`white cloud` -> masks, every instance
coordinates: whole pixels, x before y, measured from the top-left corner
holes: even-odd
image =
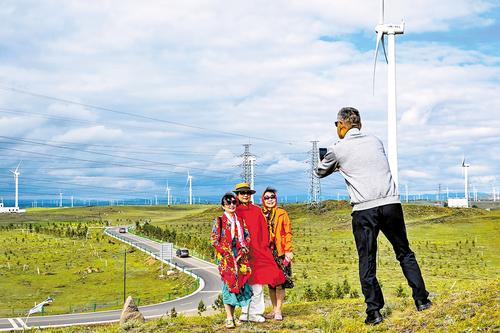
[[[60,135],[56,135],[52,140],[53,141],[72,142],[77,143],[107,142],[114,142],[119,143],[124,135],[123,131],[119,129],[110,129],[100,125],[98,126],[72,129]]]
[[[266,168],[267,169],[263,172],[266,174],[274,174],[287,173],[295,171],[304,171],[306,168],[306,166],[302,161],[292,160],[286,157],[283,158],[280,158],[278,161]]]
[[[415,179],[431,179],[432,177],[430,174],[424,171],[412,170],[404,170],[402,171],[401,172],[401,176]]]
[[[133,1],[41,3],[31,5],[28,11],[23,3],[9,2],[0,8],[0,18],[3,22],[0,37],[5,44],[0,72],[4,74],[1,85],[102,107],[97,109],[1,90],[0,104],[5,107],[17,106],[21,110],[74,118],[73,124],[41,119],[7,121],[0,116],[0,132],[27,138],[101,145],[122,145],[120,155],[179,165],[175,167],[143,163],[159,179],[172,170],[185,183],[186,166],[191,168],[198,181],[215,181],[202,178],[220,173],[229,182],[239,178],[241,144],[250,142],[257,157],[256,174],[270,178],[284,172],[296,172],[296,179],[302,179],[307,166],[297,157],[286,157],[288,153],[307,152],[311,141],[319,139],[321,147],[337,138],[333,124],[338,109],[345,105],[358,106],[362,113],[364,130],[386,139],[386,66],[381,60],[377,67],[375,96],[372,95],[373,28],[378,18],[378,1],[308,1],[248,2],[188,1],[140,5]],[[398,75],[399,154],[402,180],[410,179],[423,189],[452,178],[458,183],[461,173],[448,170],[464,153],[477,165],[490,165],[476,170],[476,177],[493,177],[499,174],[500,144],[500,94],[500,54],[451,42],[425,41],[435,31],[447,31],[459,41],[463,32],[493,24],[492,18],[498,9],[492,0],[402,1],[386,0],[386,21],[396,23],[405,18],[407,32],[397,39]],[[134,117],[119,112],[128,112],[209,129],[204,130]],[[161,149],[176,147],[180,153],[163,153]],[[290,145],[247,137],[266,138],[294,144]],[[237,133],[248,137],[225,135],[219,131]],[[319,41],[320,36],[330,36],[331,42]],[[52,14],[58,19],[39,20]]]

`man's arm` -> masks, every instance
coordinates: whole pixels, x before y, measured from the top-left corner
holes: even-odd
[[[316,170],[315,171],[316,176],[320,178],[323,178],[339,170],[340,166],[337,160],[336,161],[336,157],[332,148],[329,148],[324,158],[320,161]]]

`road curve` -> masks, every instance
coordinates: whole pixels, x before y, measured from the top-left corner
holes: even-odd
[[[177,268],[191,275],[199,278],[199,288],[192,294],[174,300],[156,304],[138,307],[146,319],[159,317],[170,311],[174,306],[178,313],[192,313],[197,311],[198,304],[202,299],[207,308],[212,305],[220,292],[221,282],[219,274],[216,265],[194,257],[184,258],[179,258],[175,257],[172,261]],[[57,327],[79,325],[89,325],[107,323],[119,321],[121,310],[113,310],[96,312],[29,317],[28,325],[25,324],[26,317],[8,318],[0,318],[0,331],[22,330],[24,328],[34,328]],[[118,227],[106,228],[106,234],[150,254],[152,256],[158,258],[158,254],[160,250],[160,243],[135,235],[128,233],[122,234],[118,232]]]

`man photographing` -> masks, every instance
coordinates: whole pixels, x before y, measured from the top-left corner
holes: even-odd
[[[350,107],[344,107],[338,112],[336,124],[338,137],[342,139],[328,149],[324,157],[320,162],[316,171],[318,177],[323,178],[337,171],[341,173],[346,182],[353,210],[352,214],[352,227],[359,258],[359,273],[362,290],[367,306],[365,323],[375,325],[383,321],[380,311],[384,305],[384,298],[379,284],[376,277],[376,264],[377,238],[380,230],[385,235],[393,247],[397,259],[400,263],[403,273],[412,289],[412,296],[419,311],[425,310],[431,306],[420,269],[414,254],[409,247],[401,204],[397,187],[392,177],[382,142],[377,137],[361,133],[361,121],[358,109]]]

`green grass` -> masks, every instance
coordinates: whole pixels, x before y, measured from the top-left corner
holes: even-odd
[[[498,292],[499,288],[500,248],[499,235],[500,210],[488,211],[477,209],[457,209],[411,205],[404,205],[405,215],[410,245],[416,254],[429,291],[433,294],[435,307],[424,313],[417,313],[412,305],[411,294],[389,244],[381,234],[379,240],[378,274],[386,300],[385,314],[387,318],[383,325],[368,329],[363,323],[365,307],[361,296],[355,298],[335,296],[335,286],[346,286],[351,293],[361,295],[358,278],[356,250],[351,230],[351,210],[347,203],[329,201],[320,209],[312,209],[300,204],[286,206],[292,220],[294,236],[295,259],[293,265],[296,288],[287,291],[286,320],[282,323],[267,323],[263,325],[247,326],[241,331],[274,331],[279,332],[320,330],[325,332],[334,331],[359,332],[372,331],[417,332],[470,332],[499,330]],[[116,224],[148,221],[157,225],[167,225],[172,230],[209,239],[213,218],[221,213],[219,206],[184,207],[176,209],[161,207],[96,207],[91,211],[83,210],[78,213],[89,219]],[[120,328],[116,325],[96,328],[79,328],[80,332],[128,331],[157,332],[167,331],[180,332],[209,332],[221,330],[224,316],[217,315],[205,319],[186,317],[156,321],[134,328],[129,326]],[[328,294],[327,283],[331,286],[332,300],[322,299]],[[80,221],[81,217],[71,216],[67,220]],[[102,220],[95,219],[96,213],[100,214]],[[61,216],[60,212],[53,212],[53,216]],[[307,303],[305,299],[319,299]],[[54,331],[69,332],[65,329]]]
[[[22,315],[37,302],[51,296],[55,299],[51,306],[46,307],[46,313],[50,314],[89,311],[116,308],[120,308],[123,302],[123,267],[124,251],[127,250],[127,295],[131,295],[142,304],[154,303],[182,296],[197,289],[197,283],[193,278],[180,273],[159,279],[160,264],[146,254],[103,235],[101,230],[95,228],[88,240],[82,239],[59,238],[49,235],[25,232],[18,230],[1,230],[0,235],[0,296],[0,317]]]
[[[466,289],[478,283],[495,278],[499,272],[500,263],[499,259],[500,245],[498,241],[500,216],[500,210],[490,211],[478,209],[460,209],[413,205],[404,205],[405,218],[411,247],[416,254],[429,290],[436,295],[451,287],[455,290]],[[341,284],[346,280],[352,290],[361,295],[359,284],[357,266],[357,253],[351,229],[351,207],[345,202],[328,201],[321,209],[312,209],[300,204],[293,204],[286,207],[292,220],[293,236],[296,259],[293,264],[294,278],[297,286],[288,292],[288,301],[293,302],[303,299],[307,288],[314,290],[325,287],[327,282],[333,285]],[[391,298],[397,296],[400,284],[404,293],[411,294],[392,249],[382,233],[379,237],[378,277],[383,286],[384,296]],[[189,215],[180,219],[172,219],[168,226],[181,232],[209,238],[213,218],[221,213],[219,206],[214,206],[201,213]],[[158,223],[153,218],[151,224]]]
[[[368,332],[403,332],[407,333],[418,332],[426,333],[437,332],[497,332],[500,328],[500,307],[498,300],[500,285],[500,281],[496,280],[476,286],[470,290],[458,292],[448,291],[435,298],[433,307],[423,312],[417,312],[408,298],[398,299],[385,306],[390,310],[385,312],[385,321],[374,327],[364,325],[364,305],[360,299],[345,299],[329,301],[303,302],[284,305],[284,311],[287,315],[283,322],[270,321],[260,324],[245,323],[240,329],[232,330],[224,330],[224,314],[211,315],[206,317],[165,317],[142,324],[138,323],[128,323],[122,326],[116,325],[107,325],[91,327],[75,327],[44,330],[44,332],[55,333],[75,332],[80,333],[93,332],[98,333],[131,332],[153,333],[160,332],[187,332],[191,333],[214,332],[341,332],[361,333]]]

